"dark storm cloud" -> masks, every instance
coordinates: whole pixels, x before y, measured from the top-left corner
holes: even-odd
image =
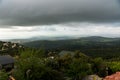
[[[120,18],[120,5],[119,0],[3,0],[1,4],[0,5],[0,25],[3,26],[24,26],[41,25],[54,24],[70,22],[115,22],[115,21],[119,22]]]

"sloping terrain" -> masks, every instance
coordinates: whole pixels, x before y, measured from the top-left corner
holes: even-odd
[[[45,49],[46,50],[55,50],[59,51],[64,50],[71,50],[69,51],[79,50],[91,56],[106,56],[108,57],[116,55],[116,56],[120,56],[120,38],[110,38],[100,37],[95,36],[91,37],[85,37],[77,39],[61,40],[40,40],[29,42],[22,44],[28,47],[41,48],[41,47]],[[104,55],[104,54],[108,54],[109,55]]]

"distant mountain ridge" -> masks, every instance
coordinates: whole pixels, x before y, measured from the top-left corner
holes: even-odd
[[[57,40],[41,40],[33,41],[25,43],[23,43],[24,46],[36,48],[44,48],[45,50],[52,51],[60,51],[65,50],[72,51],[79,50],[84,53],[90,56],[100,57],[104,57],[108,56],[106,57],[110,58],[114,56],[120,56],[120,38],[109,38],[103,37],[93,36],[91,37],[85,37],[73,39]]]
[[[101,45],[99,44],[103,44],[107,46],[108,45],[109,47],[110,44],[115,45],[116,45],[120,42],[120,38],[109,38],[103,37],[93,36],[91,37],[84,37],[76,39],[72,39],[62,40],[38,40],[25,43],[22,43],[25,45],[30,47],[34,47],[38,48],[42,46],[46,46],[44,47],[51,46],[63,46],[68,45],[71,46],[69,45],[76,46],[78,45],[83,46],[81,45],[85,46],[97,44]]]
[[[107,40],[111,40],[115,39],[113,40],[119,39],[120,39],[120,38],[110,38],[106,37],[94,36],[87,37],[83,37],[73,36],[75,37],[69,36],[65,36],[51,37],[42,36],[38,36],[36,37],[27,38],[21,39],[14,39],[2,40],[5,41],[9,41],[15,43],[25,43],[30,42],[37,41],[41,40],[40,41],[46,40],[50,41],[59,40],[65,40],[78,39],[85,39],[94,40],[94,39],[98,40],[102,39],[103,41],[103,39]]]
[[[64,36],[58,37],[50,37],[40,36],[36,36],[38,37],[34,37],[22,39],[13,39],[3,40],[5,41],[9,41],[15,43],[23,43],[35,41],[40,40],[61,40],[72,39],[76,39],[77,37]]]

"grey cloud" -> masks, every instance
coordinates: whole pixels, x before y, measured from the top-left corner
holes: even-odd
[[[56,24],[71,22],[117,22],[115,21],[119,22],[120,20],[120,5],[119,0],[4,0],[0,5],[0,25],[5,26],[26,26],[39,25]]]

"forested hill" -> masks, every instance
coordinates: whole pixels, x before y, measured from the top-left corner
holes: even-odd
[[[104,56],[104,52],[106,54],[110,54],[106,56],[113,56],[113,53],[116,54],[120,55],[120,38],[112,38],[100,37],[94,36],[92,37],[85,37],[77,39],[61,40],[41,40],[29,42],[22,44],[29,47],[40,48],[42,47],[43,48],[47,50],[59,50],[57,51],[66,50],[79,50],[85,53],[93,56],[95,54],[99,56]]]
[[[112,47],[120,47],[120,38],[112,38],[98,37],[95,36],[91,37],[85,37],[77,39],[62,40],[40,40],[24,43],[22,43],[26,46],[38,48],[43,47],[46,49],[53,49],[60,48],[64,49],[69,48],[67,49],[71,48],[69,49],[74,49],[87,48],[85,49],[96,47],[94,48],[99,48],[103,47],[101,48]]]

